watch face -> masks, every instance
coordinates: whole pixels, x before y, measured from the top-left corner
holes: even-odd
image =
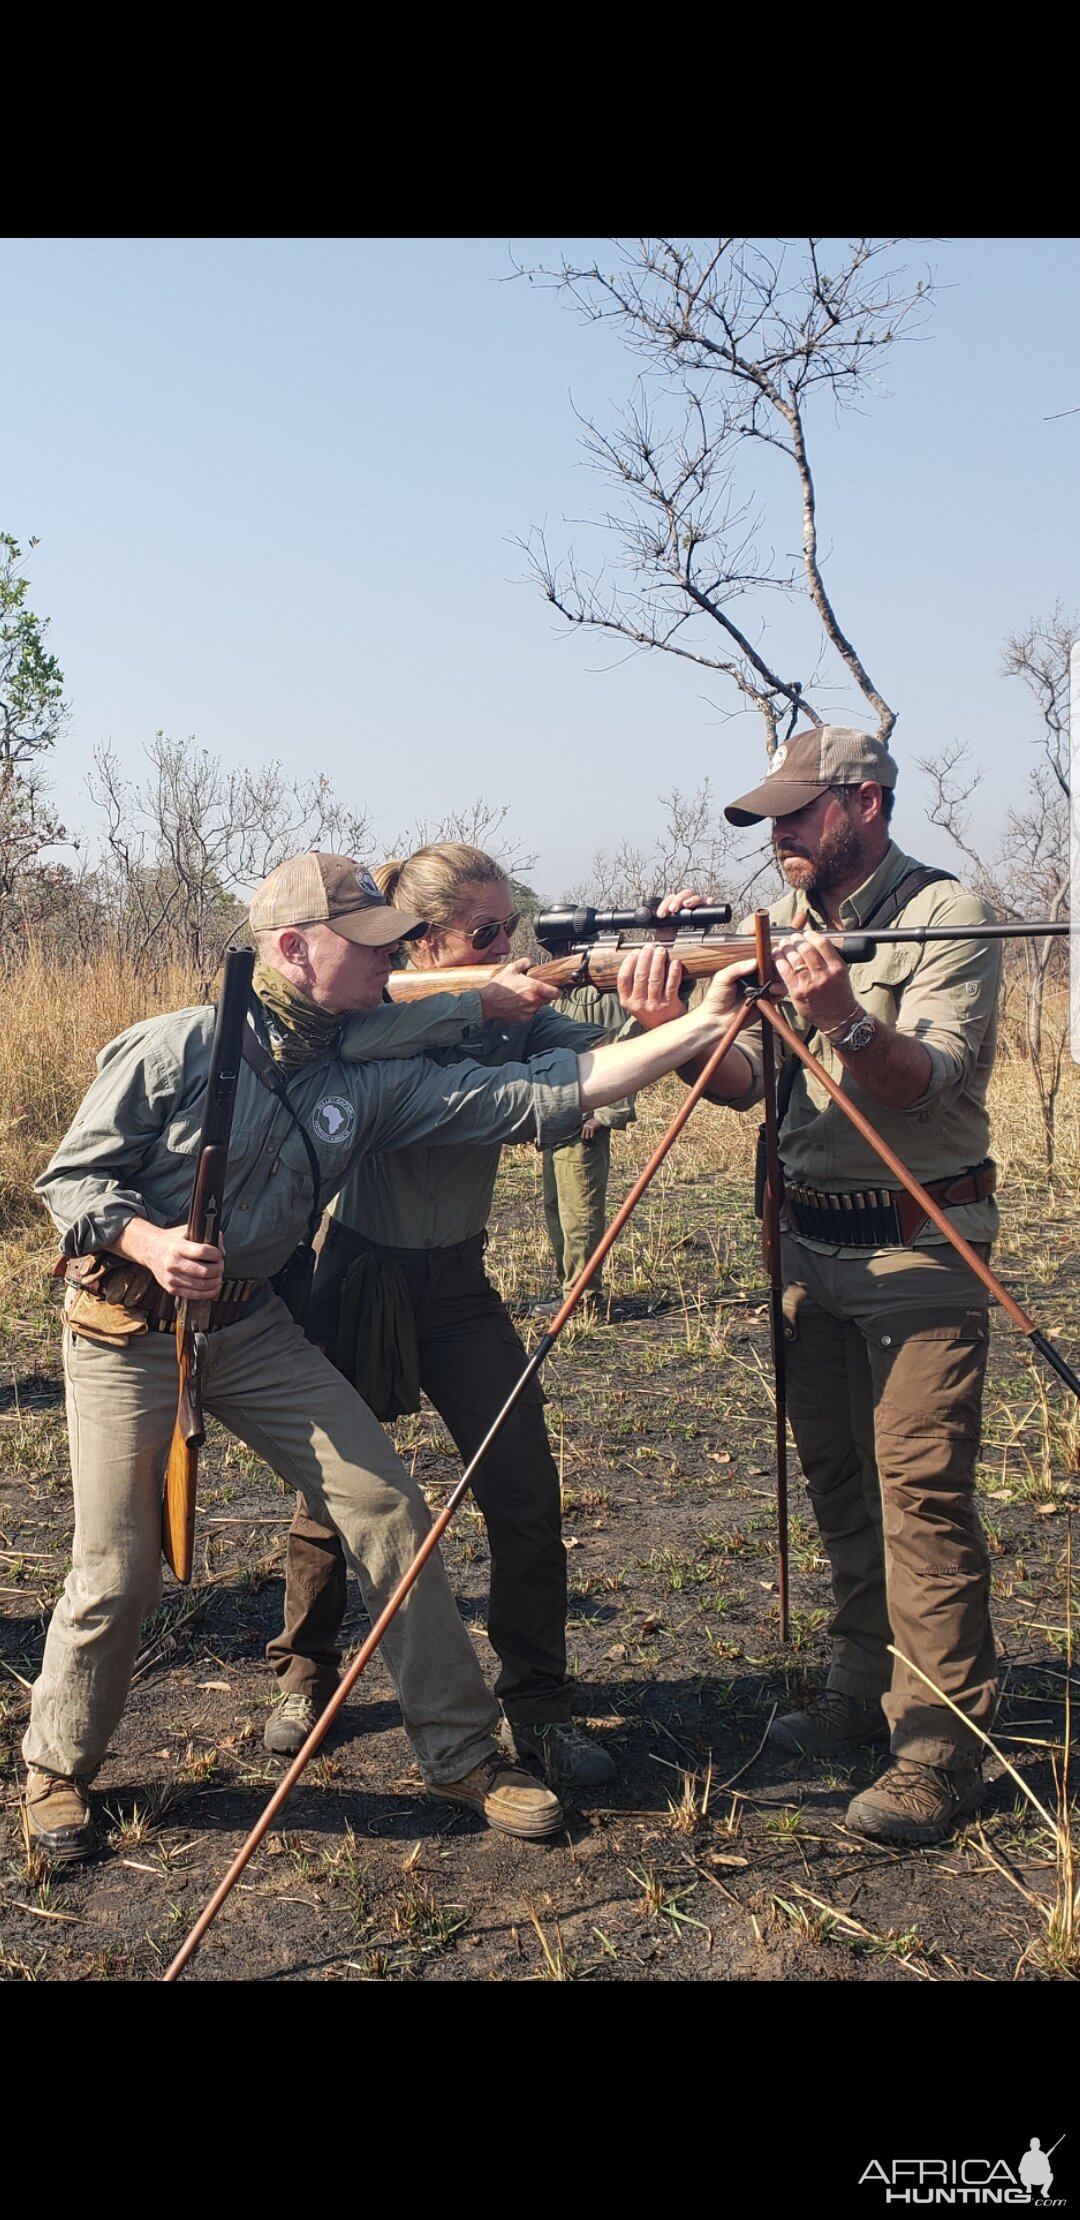
[[[870,1043],[876,1031],[876,1020],[865,1012],[851,1027],[843,1039],[840,1045],[850,1050],[861,1050]]]

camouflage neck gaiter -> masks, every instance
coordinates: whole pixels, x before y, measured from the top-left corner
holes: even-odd
[[[342,1017],[321,1010],[279,972],[260,960],[256,962],[253,974],[253,989],[267,1015],[270,1046],[275,1063],[285,1071],[293,1071],[331,1052],[342,1025]]]

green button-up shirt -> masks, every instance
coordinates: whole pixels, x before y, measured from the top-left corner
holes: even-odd
[[[335,1195],[361,1157],[425,1140],[434,1154],[454,1154],[459,1142],[489,1144],[487,1153],[505,1141],[556,1141],[574,1136],[582,1118],[575,1056],[557,1041],[543,1041],[526,1062],[507,1056],[498,1072],[472,1058],[486,1036],[477,995],[446,994],[416,1006],[382,1008],[346,1020],[333,1051],[290,1075],[288,1100],[316,1149],[323,1201]],[[98,1072],[71,1128],[36,1185],[57,1227],[66,1256],[109,1248],[129,1218],[140,1215],[161,1226],[182,1224],[188,1217],[204,1111],[214,1010],[198,1007],[144,1021],[109,1043],[98,1058]],[[286,1109],[244,1062],[238,1080],[222,1219],[229,1277],[264,1278],[279,1271],[304,1233],[313,1205],[312,1179],[303,1141]],[[418,1050],[432,1047],[458,1058],[449,1069]]]
[[[923,1045],[932,1066],[926,1094],[904,1110],[888,1109],[859,1088],[856,1065],[846,1065],[830,1042],[799,1017],[790,1002],[782,1005],[787,1020],[920,1182],[943,1179],[981,1163],[989,1151],[987,1088],[994,1059],[1001,946],[976,934],[950,942],[879,945],[866,962],[850,966],[853,995],[868,1013]],[[799,1066],[782,1126],[780,1154],[789,1180],[830,1193],[852,1192],[895,1184],[894,1178],[805,1066]],[[952,879],[942,879],[912,896],[892,924],[970,927],[994,920],[988,904]],[[857,933],[873,908],[917,863],[891,843],[877,871],[840,906],[842,928]],[[996,1205],[991,1199],[949,1210],[950,1219],[969,1240],[992,1240],[998,1225]],[[747,1109],[761,1096],[760,1027],[750,1026],[739,1042],[755,1068],[755,1085],[732,1106]],[[793,889],[769,909],[777,932],[806,907],[804,895]],[[929,1223],[919,1235],[920,1243],[945,1240]],[[811,909],[808,916],[815,929],[829,930],[825,919]],[[739,929],[753,930],[752,916]]]
[[[366,1239],[383,1246],[416,1250],[452,1247],[484,1231],[491,1209],[503,1136],[493,1137],[490,1146],[455,1139],[447,1146],[389,1144],[394,1152],[358,1158],[333,1202],[331,1214]],[[480,1064],[502,1068],[538,1056],[580,1054],[611,1035],[612,1026],[582,1024],[550,1004],[528,1021],[513,1026],[492,1020],[483,1029],[483,1042],[470,1050]],[[461,1049],[449,1045],[434,1052],[437,1063],[453,1068],[455,1085]],[[553,1142],[577,1139],[581,1122],[575,1131],[550,1134]],[[620,1031],[623,1014],[616,1003],[615,1028]],[[405,1006],[422,1010],[426,1003]]]

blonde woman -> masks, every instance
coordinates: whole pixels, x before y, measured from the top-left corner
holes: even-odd
[[[466,1460],[474,1453],[524,1367],[527,1353],[484,1267],[486,1229],[502,1149],[496,1141],[430,1147],[422,1143],[362,1161],[336,1198],[315,1282],[308,1332],[352,1379],[381,1418],[418,1406],[421,1385]],[[616,1777],[613,1759],[574,1724],[565,1646],[566,1557],[561,1535],[559,1479],[549,1446],[539,1385],[533,1381],[477,1474],[473,1492],[485,1519],[490,1551],[489,1636],[500,1666],[496,1687],[512,1749],[558,1787],[593,1787]],[[280,1755],[296,1753],[336,1685],[346,1582],[345,1559],[336,1532],[312,1520],[300,1498],[288,1543],[285,1627],[267,1649],[283,1691],[266,1730],[266,1746]],[[440,842],[374,874],[388,900],[430,923],[424,936],[409,943],[412,963],[438,970],[509,958],[517,918],[506,870],[491,856],[467,844]],[[463,1048],[431,1051],[437,1062],[468,1057],[495,1066],[561,1049],[586,1050],[605,1037],[604,1027],[579,1023],[552,1007],[557,995],[520,961],[507,966],[485,993],[483,1036]]]

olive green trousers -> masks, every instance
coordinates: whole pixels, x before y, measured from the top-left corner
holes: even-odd
[[[606,1200],[610,1166],[611,1132],[602,1126],[590,1142],[576,1141],[543,1151],[543,1193],[546,1227],[564,1295],[570,1291],[601,1238],[606,1226]],[[600,1296],[602,1273],[598,1273],[590,1284],[590,1294]]]

